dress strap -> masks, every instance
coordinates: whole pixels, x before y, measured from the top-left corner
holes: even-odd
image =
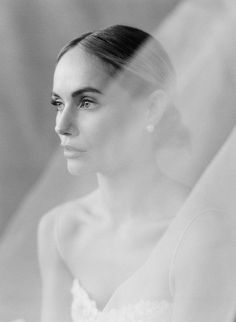
[[[186,224],[184,228],[180,234],[173,252],[170,263],[169,272],[169,289],[172,296],[174,296],[174,273],[173,275],[175,261],[177,256],[177,254],[183,242],[185,236],[195,221],[202,216],[206,215],[206,214],[214,212],[221,213],[223,212],[223,209],[217,208],[212,208],[208,207],[210,208],[205,208],[204,210],[195,213]]]

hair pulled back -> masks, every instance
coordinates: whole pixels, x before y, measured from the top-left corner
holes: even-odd
[[[61,49],[57,58],[57,63],[70,50],[77,46],[81,46],[86,52],[99,58],[106,68],[111,77],[119,75],[122,79],[123,86],[131,92],[136,97],[160,89],[164,90],[167,94],[171,96],[176,87],[176,75],[172,64],[168,55],[158,40],[145,31],[134,27],[122,25],[115,25],[104,29],[82,34],[81,36],[72,40]],[[181,144],[185,141],[187,132],[181,121],[180,114],[172,103],[169,105],[164,114],[156,136],[158,145],[164,145],[169,141],[179,144]],[[164,141],[160,138],[164,137]]]

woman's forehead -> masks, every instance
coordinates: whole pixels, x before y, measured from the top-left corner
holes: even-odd
[[[55,69],[54,75],[53,86],[53,91],[57,92],[59,91],[72,90],[79,89],[79,87],[89,87],[87,86],[96,87],[103,87],[111,79],[103,63],[95,56],[88,53],[84,50],[77,46],[70,50],[62,56],[57,65]]]

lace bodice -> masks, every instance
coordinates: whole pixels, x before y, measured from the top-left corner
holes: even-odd
[[[126,305],[118,309],[113,308],[105,312],[98,309],[95,301],[91,299],[86,291],[82,287],[77,279],[75,279],[71,290],[73,297],[72,305],[71,310],[72,321],[75,322],[171,322],[171,306],[169,302],[163,301],[159,302],[155,301],[139,300],[136,304],[132,305]]]

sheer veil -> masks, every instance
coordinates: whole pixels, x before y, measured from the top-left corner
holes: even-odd
[[[92,191],[96,186],[96,179],[94,175],[86,175],[75,177],[68,175],[61,150],[57,149],[58,141],[53,137],[54,115],[47,108],[55,57],[59,47],[68,40],[85,30],[97,29],[96,16],[102,21],[102,9],[106,15],[109,11],[106,0],[99,8],[91,1],[90,11],[81,4],[83,15],[79,9],[75,10],[76,4],[71,2],[66,10],[62,1],[57,2],[57,18],[72,22],[67,34],[64,27],[48,17],[53,11],[53,2],[35,6],[27,1],[22,1],[23,7],[28,7],[25,14],[19,5],[3,1],[1,13],[4,26],[3,31],[6,46],[2,50],[3,89],[0,90],[3,98],[1,108],[0,129],[2,139],[0,143],[1,154],[0,167],[1,210],[0,219],[0,321],[7,321],[21,317],[27,321],[38,321],[41,290],[37,256],[36,236],[37,227],[40,217],[50,209],[57,205]],[[157,163],[168,176],[190,187],[191,192],[178,214],[201,210],[205,208],[220,209],[227,220],[236,228],[236,131],[235,127],[236,115],[236,27],[236,6],[233,0],[199,0],[195,1],[167,1],[175,6],[169,12],[164,10],[165,19],[156,29],[155,9],[158,18],[159,3],[150,0],[146,14],[152,13],[151,24],[140,24],[141,6],[137,5],[138,15],[130,20],[125,15],[119,20],[113,21],[107,18],[106,25],[117,23],[131,24],[148,29],[161,42],[171,58],[176,71],[178,82],[177,92],[173,93],[176,111],[175,118],[179,120],[183,130],[179,138],[174,135],[178,129],[166,128],[167,133],[173,132],[170,140],[163,142],[157,153]],[[148,43],[129,66],[134,66],[140,55],[148,55],[150,48]],[[20,41],[12,31],[13,24],[20,27]],[[33,22],[29,19],[23,23],[27,12],[38,18]],[[24,47],[28,40],[23,35],[32,37],[30,47]],[[236,297],[236,275],[232,283]],[[38,37],[40,44],[36,42],[37,29],[41,31]],[[134,2],[124,0],[124,6]],[[236,269],[236,254],[232,261]],[[29,28],[32,34],[23,32]],[[125,12],[125,8],[120,8],[121,14]],[[76,23],[81,14],[80,25]],[[58,47],[52,44],[54,40]]]

